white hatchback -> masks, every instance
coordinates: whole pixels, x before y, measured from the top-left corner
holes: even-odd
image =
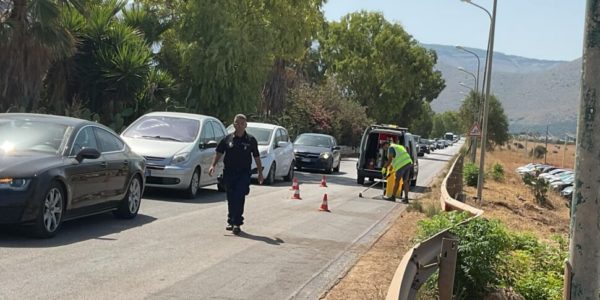
[[[276,177],[282,177],[286,181],[290,181],[294,178],[295,158],[293,144],[290,140],[287,130],[282,127],[277,125],[264,123],[248,122],[246,132],[256,138],[260,154],[260,158],[263,166],[263,175],[265,184],[272,184]],[[252,178],[258,178],[257,168],[253,159],[252,162]],[[227,129],[228,133],[231,133],[235,130],[231,124]]]

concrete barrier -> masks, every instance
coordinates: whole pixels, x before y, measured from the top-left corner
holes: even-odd
[[[451,234],[449,228],[418,244],[412,248],[405,254],[396,271],[388,290],[386,300],[413,300],[421,286],[436,270],[440,269],[438,282],[439,300],[452,299],[458,241],[456,237]],[[462,198],[462,174],[463,156],[461,153],[452,165],[447,175],[442,182],[440,200],[441,207],[445,211],[457,210],[470,212],[471,217],[455,226],[461,226],[482,215],[483,210],[472,207],[455,198]]]

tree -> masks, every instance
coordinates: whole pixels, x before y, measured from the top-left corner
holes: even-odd
[[[488,126],[487,143],[491,149],[497,145],[501,145],[507,142],[509,138],[508,120],[501,103],[498,100],[494,95],[490,95],[490,100],[488,118]],[[459,110],[459,118],[462,122],[461,123],[462,132],[467,132],[479,117],[478,113],[480,102],[476,100],[477,94],[471,92],[464,100]]]
[[[461,128],[461,123],[460,118],[457,112],[451,111],[447,111],[441,114],[435,114],[433,118],[433,126],[431,134],[431,137],[442,137],[447,132],[452,132],[454,133],[463,132]]]
[[[61,7],[72,6],[82,10],[81,1],[77,0],[62,1],[42,0],[33,1],[23,0],[15,0],[0,8],[0,69],[0,111],[15,109],[29,111],[38,107],[43,78],[52,62],[73,55],[75,51],[75,40],[71,33],[60,25]]]
[[[386,21],[381,13],[370,13],[362,11],[344,16],[341,21],[328,23],[319,40],[321,54],[329,74],[335,75],[345,92],[358,100],[360,104],[366,107],[369,116],[381,122],[404,125],[412,123],[413,119],[418,118],[418,112],[421,108],[421,102],[432,102],[445,86],[440,71],[433,71],[437,58],[434,52],[424,49],[398,24],[392,24]]]

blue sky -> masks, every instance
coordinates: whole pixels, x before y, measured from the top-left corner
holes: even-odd
[[[558,60],[572,60],[582,56],[584,18],[586,0],[498,0],[494,51],[531,58]],[[420,42],[471,47],[485,49],[489,30],[489,17],[484,11],[470,4],[456,0],[328,0],[324,8],[326,19],[332,21],[338,21],[340,17],[352,12],[362,10],[382,12],[388,21],[401,24],[407,32]],[[493,0],[472,0],[476,3],[492,12]]]

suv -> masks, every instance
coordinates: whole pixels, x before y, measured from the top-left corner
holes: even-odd
[[[359,150],[359,158],[357,164],[357,183],[362,185],[367,176],[372,182],[375,178],[382,179],[381,168],[383,167],[386,154],[380,146],[383,141],[391,139],[396,143],[403,145],[409,153],[413,161],[414,167],[410,175],[410,185],[415,187],[419,168],[417,143],[414,135],[408,132],[408,129],[392,125],[371,125],[364,132]]]

